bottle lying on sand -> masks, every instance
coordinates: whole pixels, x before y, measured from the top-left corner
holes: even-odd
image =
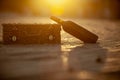
[[[63,30],[77,38],[81,40],[85,43],[96,43],[98,39],[98,36],[93,33],[89,31],[77,24],[71,21],[64,21],[54,16],[49,17],[56,22],[62,25],[63,29]]]

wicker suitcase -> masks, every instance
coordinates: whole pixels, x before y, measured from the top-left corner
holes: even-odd
[[[60,36],[61,26],[58,24],[2,24],[3,26],[3,43],[6,44],[60,44],[61,42],[61,34]]]

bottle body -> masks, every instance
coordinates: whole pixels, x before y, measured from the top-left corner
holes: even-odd
[[[85,43],[96,43],[97,39],[98,41],[98,36],[92,33],[79,25],[71,21],[64,21],[60,24],[62,24],[63,30],[77,38],[81,40]]]
[[[63,29],[63,30],[77,38],[81,40],[85,43],[96,43],[98,39],[98,36],[89,31],[81,26],[71,21],[64,21],[54,16],[51,16],[51,19],[62,25]]]

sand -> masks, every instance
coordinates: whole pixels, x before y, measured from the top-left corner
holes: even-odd
[[[73,18],[69,19],[72,20],[79,24],[90,31],[93,32],[99,36],[99,41],[95,44],[85,44],[81,41],[70,35],[62,30],[61,32],[62,40],[61,44],[55,45],[48,45],[50,44],[40,45],[36,44],[32,45],[6,45],[0,44],[0,80],[102,80],[119,80],[120,70],[120,21],[100,20],[79,19],[71,19]],[[20,17],[14,18],[8,17],[10,18],[0,18],[0,24],[5,23],[53,23],[49,18],[31,17]],[[0,25],[0,38],[2,42],[2,25]]]

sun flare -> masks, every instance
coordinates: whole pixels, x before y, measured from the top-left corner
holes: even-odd
[[[62,5],[67,1],[65,0],[46,0],[46,4],[47,2],[49,5],[58,6],[56,5],[60,6]]]
[[[49,15],[62,16],[67,14],[71,14],[75,13],[74,10],[75,9],[76,11],[77,4],[76,6],[77,2],[75,2],[79,0],[32,0],[31,3],[32,4],[34,5],[32,6],[31,6],[34,11],[40,12],[40,14],[45,15]],[[73,12],[70,11],[73,10]]]
[[[55,15],[62,15],[64,12],[64,8],[66,4],[66,1],[68,0],[46,0],[47,5],[48,4],[52,14]]]

